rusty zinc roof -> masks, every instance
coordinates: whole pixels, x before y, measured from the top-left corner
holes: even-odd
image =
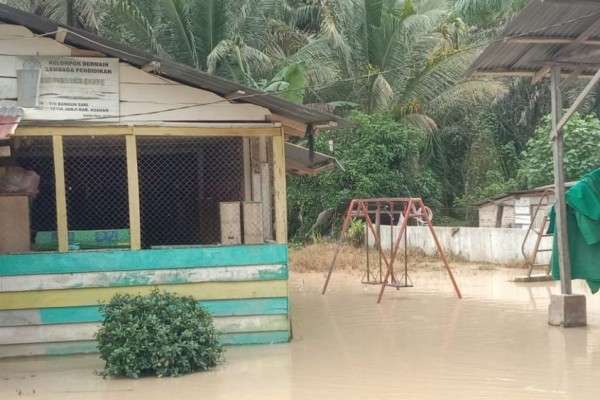
[[[508,24],[501,36],[492,42],[472,64],[468,73],[478,75],[533,75],[537,73],[541,78],[553,67],[560,67],[563,74],[592,75],[600,68],[600,0],[531,0],[527,6]]]

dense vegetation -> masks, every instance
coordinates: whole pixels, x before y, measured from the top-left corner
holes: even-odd
[[[397,121],[388,114],[368,114],[356,112],[349,118],[357,127],[351,129],[333,130],[320,134],[315,141],[315,150],[328,152],[330,144],[333,144],[334,152],[340,165],[333,171],[314,176],[288,177],[289,203],[288,207],[290,211],[289,222],[291,230],[301,236],[323,233],[321,227],[314,226],[318,215],[321,211],[330,209],[341,211],[352,197],[395,196],[399,193],[424,197],[430,203],[437,204],[441,193],[441,188],[430,166],[420,156],[423,147],[427,146],[427,136],[424,132],[409,124]],[[326,226],[327,221],[321,221]]]
[[[443,222],[471,220],[473,203],[482,198],[515,188],[550,183],[549,152],[542,132],[547,124],[543,119],[549,113],[549,95],[546,82],[534,86],[526,79],[485,79],[464,76],[469,64],[484,47],[497,36],[508,20],[528,2],[524,0],[0,0],[29,10],[84,27],[114,39],[281,96],[345,116],[357,123],[355,128],[324,133],[316,139],[316,149],[336,156],[344,168],[315,177],[290,178],[290,232],[302,236],[309,234],[319,212],[331,208],[338,213],[349,198],[356,195],[417,195],[425,197]],[[569,179],[599,164],[594,152],[585,150],[567,160]],[[582,115],[599,113],[598,92],[582,107]],[[574,130],[596,130],[593,117],[580,117]],[[566,103],[581,82],[567,82],[564,86]]]
[[[570,180],[575,180],[600,165],[600,121],[597,116],[590,114],[585,116],[575,113],[567,123],[563,129],[565,152],[564,158],[565,164],[565,179]],[[549,118],[544,118],[534,135],[528,142],[520,160],[517,175],[527,186],[536,186],[545,184],[552,181],[553,164],[550,138],[551,126]]]
[[[157,290],[147,295],[116,294],[108,304],[100,306],[104,319],[101,327],[97,334],[98,346],[101,358],[106,362],[104,373],[113,376],[124,376],[135,378],[146,375],[165,376],[175,376],[208,369],[215,366],[221,359],[222,349],[210,315],[199,306],[194,298],[168,293],[161,293]]]

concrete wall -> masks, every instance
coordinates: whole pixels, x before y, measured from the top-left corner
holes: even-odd
[[[463,258],[467,261],[498,263],[524,263],[524,258],[521,252],[521,246],[526,233],[526,229],[502,228],[455,227],[435,227],[435,231],[446,253]],[[436,248],[433,239],[427,227],[411,226],[408,229],[408,246],[412,249],[420,250],[429,255],[436,255]],[[381,226],[382,246],[385,250],[390,248],[390,226]],[[526,248],[527,254],[531,254],[535,241],[535,234],[531,234],[528,240]],[[538,253],[537,263],[549,262],[550,252]],[[551,248],[551,237],[542,238],[541,248]],[[394,235],[397,235],[398,228],[394,226]],[[370,237],[370,244],[374,239]]]

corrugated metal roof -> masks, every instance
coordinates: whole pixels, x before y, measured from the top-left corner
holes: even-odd
[[[56,23],[46,18],[0,4],[0,21],[5,23],[21,25],[26,27],[37,34],[51,34],[61,28],[68,30],[64,40],[65,44],[102,53],[110,57],[114,57],[140,68],[154,61],[160,63],[160,75],[187,85],[207,90],[223,96],[238,96],[243,93],[238,101],[259,105],[287,118],[312,126],[331,127],[345,125],[345,121],[335,115],[314,110],[299,104],[293,103],[279,97],[271,95],[266,95],[262,92],[209,74],[191,67],[168,60],[162,59],[126,45],[105,39],[84,30],[79,29]]]
[[[516,196],[530,195],[535,196],[542,196],[546,190],[553,190],[555,186],[554,184],[549,184],[529,189],[509,192],[500,194],[490,198],[485,199],[473,204],[473,206],[482,206],[491,203],[496,203],[507,199]],[[564,184],[565,188],[569,188],[575,185],[579,181],[569,181]]]
[[[470,74],[530,75],[545,67],[554,66],[560,67],[563,73],[577,72],[583,75],[593,75],[600,67],[600,1],[584,0],[557,0],[551,1],[531,0],[529,4],[508,24],[501,36],[490,44],[474,62],[469,70]]]

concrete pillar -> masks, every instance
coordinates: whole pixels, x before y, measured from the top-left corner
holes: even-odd
[[[551,295],[551,300],[549,308],[549,317],[548,321],[550,325],[566,327],[578,327],[587,325],[586,300],[585,295],[563,294]]]

